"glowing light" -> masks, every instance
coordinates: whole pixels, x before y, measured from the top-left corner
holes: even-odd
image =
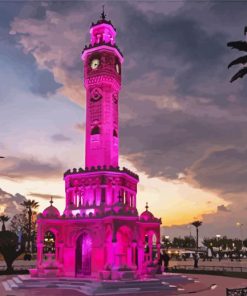
[[[72,210],[72,214],[75,216],[78,214],[80,214],[80,210]]]
[[[95,209],[87,209],[86,208],[85,213],[87,217],[90,213],[95,214]]]

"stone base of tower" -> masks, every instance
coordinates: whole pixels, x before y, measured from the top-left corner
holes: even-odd
[[[104,280],[135,280],[139,278],[146,278],[154,276],[160,256],[160,228],[161,220],[154,217],[147,209],[139,216],[136,207],[136,197],[138,176],[125,168],[100,166],[90,168],[68,171],[64,174],[66,197],[66,205],[63,215],[52,205],[45,209],[42,214],[38,214],[37,225],[37,270],[30,270],[32,276],[41,277],[51,277],[55,276],[64,277],[93,278]]]

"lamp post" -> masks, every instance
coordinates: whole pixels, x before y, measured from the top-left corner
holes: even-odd
[[[239,226],[239,232],[241,244],[241,251],[243,247],[243,226],[244,226],[241,222],[237,222],[236,225],[238,228]]]
[[[170,245],[169,238],[170,238],[167,234],[165,237],[165,246],[168,250],[169,247],[169,243]]]
[[[220,234],[216,234],[217,243],[218,251],[218,258],[220,262],[221,260],[221,250],[220,241],[221,235]]]
[[[219,247],[220,249],[220,242],[219,244],[221,236],[220,234],[216,234],[217,244]]]

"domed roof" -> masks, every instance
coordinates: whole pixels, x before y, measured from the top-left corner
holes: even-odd
[[[51,205],[52,206],[47,207],[43,212],[43,216],[48,217],[60,217],[60,213],[58,209],[55,207]]]
[[[154,215],[149,211],[148,210],[148,205],[146,202],[146,209],[140,216],[140,220],[149,221],[154,219]]]
[[[145,211],[140,215],[140,219],[142,219],[146,221],[151,220],[155,219],[154,218],[154,215],[149,211],[145,210],[147,211]]]
[[[53,201],[52,202],[52,197],[50,203],[51,205],[50,206],[46,208],[43,212],[43,216],[48,218],[49,216],[49,218],[56,217],[60,217],[60,213],[58,209],[52,205]]]

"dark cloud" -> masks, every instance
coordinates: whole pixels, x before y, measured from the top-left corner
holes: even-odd
[[[30,91],[35,94],[37,94],[43,97],[49,96],[55,93],[62,85],[59,83],[55,82],[52,73],[47,70],[38,70],[36,69],[33,73],[32,78],[32,82],[30,87]]]
[[[53,136],[52,134],[52,138],[51,136],[52,140],[53,140],[57,142],[67,142],[72,140],[68,137],[62,134],[54,134]]]
[[[54,199],[64,199],[64,196],[57,195],[47,194],[37,193],[31,192],[27,194],[29,195],[27,196],[31,196],[35,198],[35,197],[47,200],[50,200],[52,195],[53,200]]]
[[[236,193],[235,198],[237,198],[237,194],[241,194],[247,191],[247,169],[246,171],[247,163],[247,149],[228,148],[211,152],[202,159],[197,162],[190,170],[189,175],[191,174],[193,178],[201,187],[210,189],[218,191],[225,195],[230,194]]]
[[[171,15],[164,15],[161,9],[159,11],[148,16],[141,11],[129,7],[128,14],[124,15],[124,20],[119,25],[121,31],[118,37],[120,46],[122,46],[126,57],[127,67],[127,75],[124,76],[124,83],[128,89],[128,83],[139,85],[139,81],[148,73],[154,71],[158,73],[156,81],[157,83],[154,87],[145,81],[142,88],[138,89],[139,94],[145,92],[148,87],[148,94],[152,93],[156,96],[160,92],[165,92],[166,85],[163,82],[165,77],[173,79],[176,87],[169,95],[173,94],[181,101],[187,100],[187,103],[195,97],[202,97],[208,101],[208,104],[219,105],[225,107],[229,104],[226,98],[229,94],[237,92],[228,82],[230,73],[227,72],[226,67],[229,54],[229,48],[225,45],[229,41],[227,34],[219,28],[215,27],[214,30],[207,31],[197,18],[178,12]],[[132,27],[130,35],[128,28]],[[128,68],[128,63],[134,64]],[[244,98],[243,91],[240,98]],[[203,12],[210,14],[207,10]],[[163,5],[165,11],[166,4]],[[215,87],[217,83],[220,87]],[[214,79],[214,85],[211,83]]]
[[[226,206],[222,204],[223,205],[220,205],[217,207],[217,211],[226,212],[230,212],[230,211]]]
[[[57,178],[62,177],[63,169],[61,164],[55,160],[48,162],[41,162],[36,159],[32,158],[26,159],[22,159],[15,157],[9,157],[3,162],[0,168],[0,176],[4,178],[17,179],[15,180],[38,178],[38,179],[43,178],[48,179],[53,178]]]
[[[121,152],[135,164],[138,170],[145,171],[148,175],[153,177],[157,176],[174,179],[178,177],[178,173],[182,172],[205,154],[208,149],[221,145],[226,146],[233,142],[240,144],[244,142],[247,138],[247,134],[244,127],[246,123],[227,123],[222,119],[206,117],[198,117],[197,114],[193,115],[187,114],[179,110],[171,111],[164,109],[156,109],[154,103],[142,101],[133,101],[132,106],[134,110],[138,110],[138,119],[128,121],[122,126],[120,131],[121,143]]]

